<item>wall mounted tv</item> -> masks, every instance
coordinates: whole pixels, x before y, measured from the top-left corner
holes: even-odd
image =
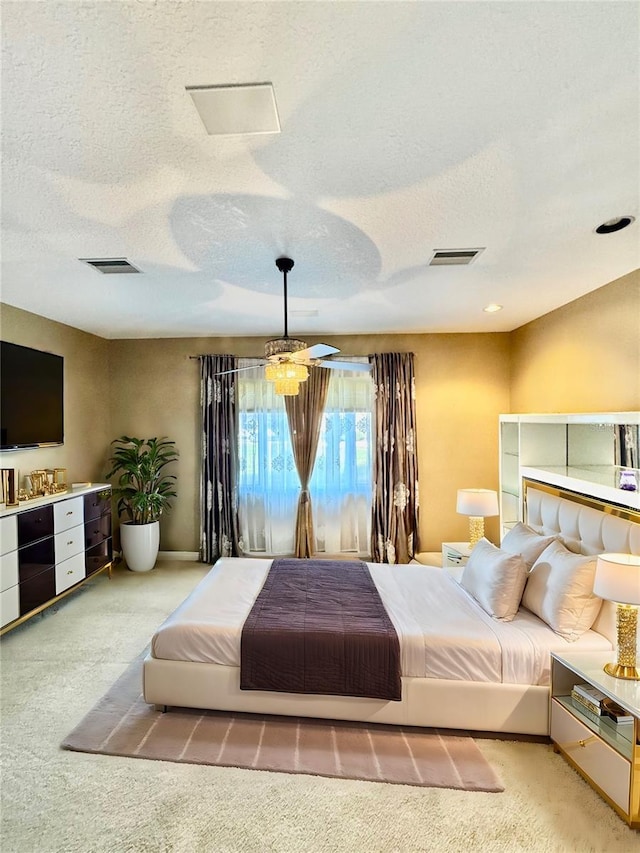
[[[64,436],[64,415],[63,394],[64,390],[63,369],[64,359],[60,356],[0,340],[0,450],[4,450],[62,444]]]

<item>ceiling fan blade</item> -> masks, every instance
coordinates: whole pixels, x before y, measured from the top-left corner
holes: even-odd
[[[296,360],[302,359],[303,360],[316,359],[321,358],[340,352],[338,348],[326,344],[320,343],[299,351],[294,352],[292,357]]]
[[[245,367],[224,371],[213,374],[213,375],[218,376],[230,374],[248,370],[254,370],[263,366],[267,362],[260,362],[262,363],[252,365]]]
[[[337,369],[358,372],[370,372],[370,365],[368,364],[357,362],[348,362],[329,360],[327,361],[321,361],[318,366],[325,368]]]

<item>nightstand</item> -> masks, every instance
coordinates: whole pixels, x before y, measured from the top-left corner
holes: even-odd
[[[447,542],[442,544],[442,567],[449,570],[459,568],[463,568],[466,564],[471,553],[469,542]]]
[[[616,653],[610,652],[551,653],[551,714],[550,733],[555,749],[571,764],[632,828],[640,828],[640,682],[628,681],[608,676],[602,668]],[[571,698],[571,689],[579,683],[591,685],[620,706],[633,718],[631,722],[617,724],[605,717],[600,717],[585,710]]]
[[[468,542],[447,542],[442,544],[442,567],[452,575],[459,582],[465,566],[471,553],[471,549]]]

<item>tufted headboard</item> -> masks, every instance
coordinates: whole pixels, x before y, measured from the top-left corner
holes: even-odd
[[[524,514],[526,523],[536,530],[547,535],[557,534],[569,550],[586,555],[594,555],[604,553],[628,553],[640,555],[640,514],[631,510],[627,511],[586,496],[564,491],[532,481],[524,480],[525,507]],[[616,634],[615,619],[615,604],[605,601],[593,628],[615,643]]]

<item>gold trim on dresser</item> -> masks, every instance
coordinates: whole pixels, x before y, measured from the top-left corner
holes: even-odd
[[[62,599],[74,592],[88,581],[93,579],[103,572],[107,571],[109,580],[111,579],[113,560],[90,575],[54,597],[8,624],[0,629],[0,637],[27,621],[34,616],[43,611]]]

